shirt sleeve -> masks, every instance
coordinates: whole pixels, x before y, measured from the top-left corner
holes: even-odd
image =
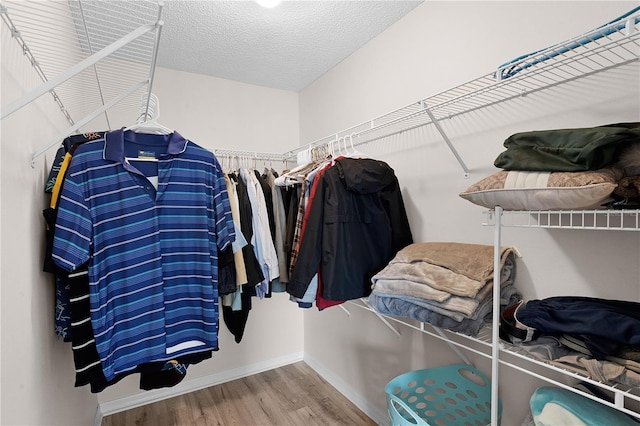
[[[56,265],[67,271],[72,271],[89,260],[92,240],[92,221],[89,207],[84,196],[83,172],[74,171],[71,166],[69,172],[62,185],[62,191],[59,202],[55,228],[52,256]]]
[[[303,298],[307,289],[313,278],[318,272],[322,257],[324,213],[325,187],[325,174],[315,177],[319,180],[317,184],[315,195],[309,207],[309,211],[304,233],[301,237],[299,252],[297,259],[290,276],[287,291],[293,296],[299,298]]]
[[[226,184],[223,171],[218,161],[214,156],[213,160],[214,174],[214,202],[215,224],[215,228],[217,239],[218,250],[222,251],[235,241],[235,231],[228,193],[226,188]]]

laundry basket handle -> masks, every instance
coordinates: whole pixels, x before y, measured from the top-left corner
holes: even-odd
[[[392,394],[388,394],[389,398],[400,405],[406,411],[408,415],[410,415],[415,422],[416,425],[420,425],[425,424],[423,419],[415,416],[412,408],[409,407],[404,401]],[[389,409],[393,409],[397,412],[399,410],[396,410],[392,403],[389,403]],[[397,414],[400,415],[400,413]]]

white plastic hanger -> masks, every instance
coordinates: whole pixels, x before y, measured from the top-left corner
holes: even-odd
[[[345,147],[346,145],[346,139],[348,136],[351,148],[351,151],[346,153],[345,156],[352,158],[369,158],[367,155],[355,149],[353,142],[353,133],[345,137]]]
[[[143,94],[141,100],[140,113],[138,117],[137,123],[124,129],[126,131],[133,131],[139,133],[166,135],[173,133],[174,131],[158,123],[157,120],[160,116],[159,105],[159,100],[155,94]]]
[[[293,185],[304,181],[306,175],[324,161],[318,153],[318,147],[315,148],[309,147],[310,156],[310,161],[294,168],[285,173],[282,173],[275,181],[275,185],[284,187]]]
[[[168,135],[173,133],[174,131],[160,124],[156,121],[160,114],[159,107],[159,102],[157,96],[153,94],[143,94],[141,97],[140,112],[137,123],[124,129],[126,131],[132,131],[139,133],[161,135]],[[146,162],[157,162],[158,158],[139,156],[137,157],[125,157],[125,161]]]

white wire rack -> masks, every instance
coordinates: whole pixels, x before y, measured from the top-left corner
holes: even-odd
[[[467,177],[469,170],[442,128],[441,123],[448,119],[509,100],[616,67],[638,61],[640,57],[640,10],[628,16],[589,32],[517,60],[501,67],[497,70],[468,82],[410,104],[307,144],[310,147],[331,143],[331,141],[349,136],[356,138],[353,145],[360,145],[430,124],[434,125],[455,156]],[[505,77],[510,69],[512,75]]]
[[[108,110],[116,104],[131,117],[136,117],[141,94],[151,92],[161,26],[162,1],[158,0],[146,0],[109,2],[92,0],[72,0],[68,1],[46,0],[31,1],[25,0],[3,0],[0,6],[1,15],[23,52],[44,83],[22,97],[2,106],[0,117],[4,118],[48,92],[52,94],[71,126],[49,144],[33,155],[34,159],[69,135],[79,130],[90,121],[95,129],[108,130],[112,128]]]
[[[508,227],[543,228],[572,229],[603,230],[640,231],[640,210],[568,210],[546,211],[506,211],[502,212],[501,226]],[[495,210],[484,211],[483,226],[492,226],[496,225],[496,214]]]
[[[296,157],[289,154],[282,154],[262,152],[255,152],[235,150],[217,149],[213,151],[224,170],[231,170],[240,167],[252,167],[257,168],[259,163],[266,164],[271,164],[271,167],[279,163],[285,168],[289,167],[291,162],[296,162]]]
[[[501,341],[498,347],[502,355],[499,364],[510,367],[549,383],[569,390],[635,417],[640,418],[640,413],[628,408],[627,400],[640,402],[640,389],[617,383],[607,383],[593,379],[585,374],[565,368],[561,364],[534,358],[524,347]],[[462,351],[471,352],[486,358],[493,358],[491,353],[493,329],[491,325],[487,325],[480,330],[477,336],[470,336],[439,329],[428,324],[418,322],[412,323],[408,318],[385,315],[378,313],[371,307],[366,299],[361,299],[348,304],[372,312],[384,321],[386,326],[398,335],[402,334],[391,325],[397,324],[422,333],[443,341],[449,345],[463,361],[469,363]],[[571,386],[580,382],[586,382],[602,390],[611,395],[613,402],[608,402]],[[551,373],[557,373],[569,380],[563,381],[557,380],[550,376]],[[516,362],[505,360],[504,355],[512,357]],[[542,374],[536,371],[546,371],[548,374]]]

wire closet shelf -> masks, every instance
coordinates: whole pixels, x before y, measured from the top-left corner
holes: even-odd
[[[532,211],[502,211],[501,227],[546,228],[571,229],[602,230],[635,231],[640,231],[640,210],[603,210],[567,210],[545,211],[536,210]],[[496,214],[495,210],[484,211],[484,219],[482,225],[487,226],[494,226],[496,222]]]
[[[78,132],[90,122],[93,129],[110,129],[118,124],[113,122],[109,109],[117,104],[121,113],[135,118],[141,95],[151,93],[162,25],[161,17],[163,5],[161,0],[149,0],[109,2],[79,0],[53,1],[3,0],[0,4],[0,16],[43,84],[3,106],[0,115],[3,119],[49,92],[68,122],[70,126],[48,144],[33,154],[32,161],[71,134]]]
[[[640,419],[640,413],[629,408],[627,402],[640,403],[640,389],[620,383],[612,384],[594,379],[585,374],[566,368],[559,364],[534,358],[523,347],[500,341],[500,354],[510,356],[511,360],[499,358],[499,363],[516,369],[558,387],[564,388]],[[400,334],[391,324],[398,324],[412,330],[423,333],[447,343],[460,356],[459,348],[486,358],[492,358],[490,351],[492,344],[492,326],[488,325],[482,328],[475,337],[440,329],[431,325],[414,321],[408,318],[385,315],[377,313],[371,306],[366,298],[348,302],[350,306],[354,306],[374,313],[381,316],[385,320],[388,327],[396,334]],[[563,381],[542,373],[544,370],[560,374],[573,383],[586,382],[612,395],[612,400],[608,401],[598,398],[593,395],[575,388]],[[463,355],[461,359],[468,364],[473,365]],[[517,359],[521,363],[513,363]]]
[[[616,67],[636,62],[640,57],[640,11],[636,10],[631,14],[579,36],[517,59],[501,66],[495,71],[465,83],[428,97],[356,125],[311,142],[288,154],[293,154],[312,147],[328,144],[346,137],[353,137],[355,146],[382,139],[427,125],[433,124],[446,142],[468,178],[469,171],[439,124],[444,120],[523,96]]]

